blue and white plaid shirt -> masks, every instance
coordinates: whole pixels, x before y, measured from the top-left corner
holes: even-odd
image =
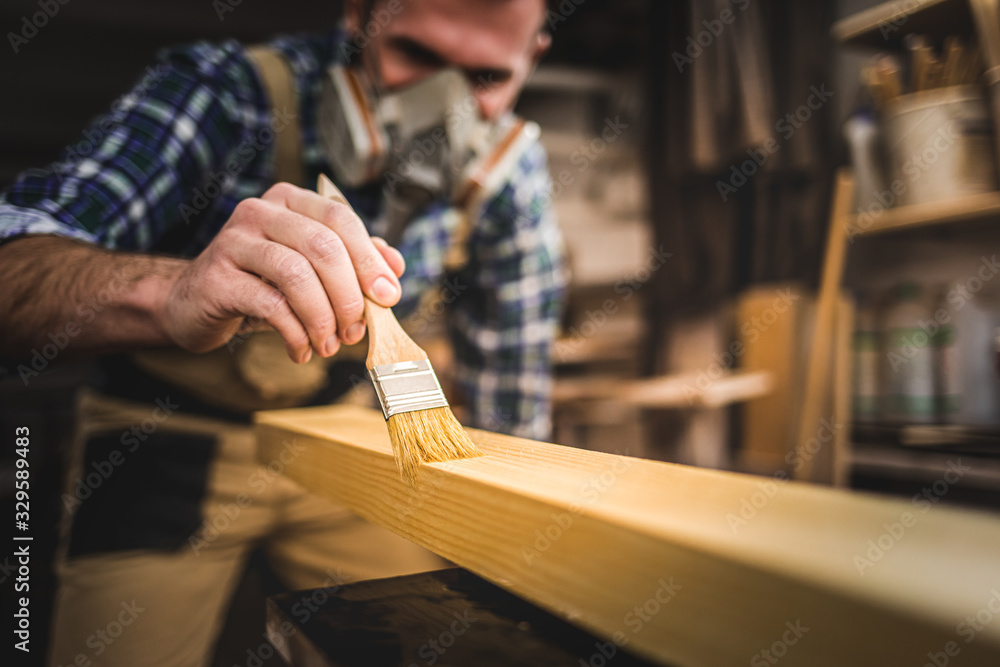
[[[316,112],[321,76],[343,49],[343,32],[279,38],[271,42],[291,63],[299,92],[299,118],[289,118],[291,111],[276,109],[274,119],[265,93],[242,45],[232,40],[219,44],[200,43],[165,51],[145,75],[48,168],[28,170],[0,198],[0,240],[23,234],[57,234],[127,251],[167,251],[193,257],[209,243],[242,199],[261,196],[274,182],[274,131],[297,119],[303,135],[305,171],[308,182],[331,170],[317,134]],[[536,142],[523,154],[505,185],[486,206],[468,241],[469,264],[443,289],[448,290],[448,329],[456,355],[456,376],[474,426],[542,440],[550,436],[551,354],[565,287],[561,239],[550,207],[550,184],[544,150]],[[400,317],[413,312],[425,291],[441,288],[445,275],[442,256],[459,216],[445,201],[429,206],[407,226],[397,246],[406,260],[402,300],[395,310]],[[364,192],[344,192],[365,220],[376,219],[382,197],[370,188]]]

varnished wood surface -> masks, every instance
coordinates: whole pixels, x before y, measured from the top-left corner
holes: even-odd
[[[473,430],[469,433],[486,457],[424,465],[413,489],[400,481],[381,414],[348,406],[259,413],[257,420],[262,463],[279,462],[284,475],[600,636],[625,642],[640,655],[679,665],[744,665],[782,641],[790,623],[809,629],[785,648],[781,665],[920,665],[954,641],[963,665],[1000,664],[1000,614],[966,642],[960,625],[993,605],[1000,611],[1000,523],[995,516],[945,508],[929,501],[920,505],[773,479],[706,470],[580,450]]]

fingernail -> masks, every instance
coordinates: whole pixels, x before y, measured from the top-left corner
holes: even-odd
[[[364,322],[357,322],[348,328],[345,334],[345,341],[349,344],[357,343],[362,338],[365,328]]]
[[[377,300],[384,303],[392,302],[396,297],[398,293],[397,289],[385,276],[380,276],[374,283],[372,289],[373,293]]]
[[[312,357],[312,348],[308,347],[302,360],[300,363],[304,364],[308,362],[309,362]]]
[[[326,342],[325,348],[327,356],[331,356],[336,353],[339,349],[340,345],[340,341],[336,335],[331,335]]]

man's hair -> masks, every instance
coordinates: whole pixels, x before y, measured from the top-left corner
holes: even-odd
[[[543,17],[541,30],[547,30],[548,22],[548,12],[557,12],[558,5],[567,0],[544,0],[545,10]],[[371,20],[377,4],[380,0],[362,0],[362,10],[361,15],[366,16]]]

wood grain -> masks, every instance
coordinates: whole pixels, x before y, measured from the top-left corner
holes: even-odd
[[[790,625],[809,629],[782,648],[781,665],[921,665],[954,640],[962,653],[960,664],[1000,664],[1000,612],[967,642],[956,631],[965,618],[1000,605],[1000,522],[991,516],[933,506],[923,511],[911,502],[883,499],[813,486],[596,453],[473,430],[469,434],[487,456],[423,466],[414,489],[399,481],[381,413],[350,407],[327,407],[258,413],[257,419],[261,461],[309,488],[582,627],[654,660],[680,665],[744,665],[782,642]],[[899,538],[886,537],[898,523],[902,529]]]

